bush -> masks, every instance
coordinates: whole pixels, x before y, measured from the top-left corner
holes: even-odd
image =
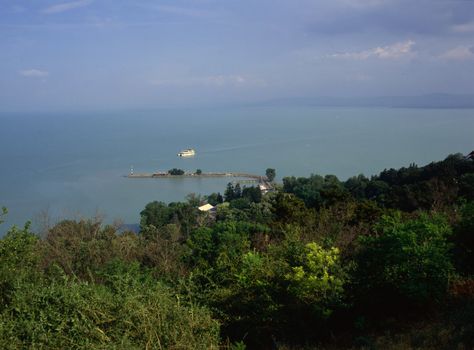
[[[458,271],[465,275],[474,276],[474,201],[464,206],[461,211],[461,218],[458,223],[454,226],[453,243],[454,241],[454,253],[456,264]]]
[[[103,273],[104,285],[91,284],[68,278],[64,276],[52,282],[32,285],[24,284],[16,293],[8,309],[0,315],[0,346],[4,349],[31,348],[65,349],[76,348],[95,348],[160,349],[178,348],[183,349],[217,349],[219,328],[217,322],[211,319],[209,312],[202,308],[181,303],[179,297],[172,294],[170,290],[146,274],[140,273],[138,264],[110,263]]]
[[[449,280],[454,271],[451,261],[450,246],[447,239],[451,233],[451,229],[445,217],[440,215],[429,216],[423,213],[419,218],[403,221],[400,213],[389,216],[385,215],[376,227],[376,235],[361,238],[362,248],[358,255],[358,272],[356,278],[360,295],[368,305],[372,305],[375,311],[379,313],[383,312],[380,306],[392,305],[395,310],[401,306],[413,305],[426,306],[432,303],[441,302],[446,294]]]

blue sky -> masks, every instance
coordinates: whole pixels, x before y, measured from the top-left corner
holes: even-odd
[[[416,95],[435,93],[474,94],[474,1],[466,0],[175,0],[75,0],[71,1],[37,0],[0,0],[0,111],[109,109],[234,104],[281,98],[323,96],[355,97],[359,96]]]

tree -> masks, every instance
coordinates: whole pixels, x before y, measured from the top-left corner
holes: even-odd
[[[181,169],[174,168],[169,170],[168,169],[168,174],[173,175],[178,175],[176,176],[183,175],[184,175],[185,172]]]
[[[218,204],[224,203],[223,202],[223,198],[221,194],[219,193],[211,193],[211,194],[207,196],[207,202],[212,205],[215,206]]]
[[[324,317],[330,316],[331,310],[329,305],[342,298],[343,288],[345,281],[345,275],[339,261],[339,249],[334,247],[326,250],[316,243],[313,242],[306,244],[304,253],[301,259],[301,263],[297,266],[292,267],[291,271],[285,277],[290,282],[289,290],[296,298],[300,302],[312,308],[316,308],[317,313]]]
[[[403,220],[399,212],[392,215],[384,215],[376,227],[377,234],[361,237],[362,248],[357,258],[358,268],[356,281],[359,285],[361,295],[368,305],[373,305],[376,312],[380,313],[380,306],[394,305],[397,311],[403,305],[408,306],[412,305],[425,306],[442,301],[447,291],[448,283],[453,271],[450,253],[450,245],[447,240],[451,233],[451,229],[445,217],[441,215],[430,216],[423,214],[418,218],[407,220]]]
[[[0,215],[0,224],[1,224],[5,221],[2,218],[6,216],[8,213],[8,211],[6,207],[2,207],[2,213]]]
[[[229,202],[235,198],[234,191],[234,187],[232,183],[230,181],[227,185],[226,189],[224,193],[224,195],[225,201]]]
[[[365,193],[368,182],[369,184],[369,179],[367,179],[363,174],[359,174],[361,175],[351,177],[344,183],[344,187],[351,193],[353,197],[358,199],[362,199],[366,198],[366,193]]]
[[[242,197],[242,191],[241,187],[239,183],[237,183],[234,188],[234,198],[237,199]]]
[[[466,275],[474,275],[474,201],[464,206],[461,211],[461,218],[454,228],[453,240],[455,245],[454,250],[454,254],[457,267],[459,271]]]
[[[141,228],[146,227],[144,226],[152,225],[156,227],[161,227],[170,222],[171,212],[167,205],[163,202],[154,201],[149,203],[145,206],[144,210],[140,212],[141,219],[140,224]]]
[[[252,186],[250,187],[244,187],[244,189],[242,191],[242,197],[247,199],[254,203],[260,203],[262,199],[262,195],[261,191],[259,187]]]
[[[272,182],[275,179],[276,173],[275,169],[271,168],[267,168],[266,171],[266,176],[268,180],[268,181]]]
[[[197,175],[201,175],[202,174],[202,170],[201,169],[197,169],[195,173]]]

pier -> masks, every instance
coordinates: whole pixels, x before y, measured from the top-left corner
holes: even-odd
[[[273,190],[273,184],[269,182],[267,177],[259,175],[247,173],[235,172],[203,172],[199,174],[190,172],[186,172],[181,175],[173,175],[166,172],[144,173],[135,173],[134,174],[132,170],[126,177],[139,179],[148,178],[158,179],[163,178],[173,178],[177,179],[184,178],[215,178],[219,177],[238,178],[243,180],[235,180],[231,182],[236,183],[258,183],[261,190],[265,193]]]
[[[230,172],[204,172],[199,174],[190,172],[186,172],[182,175],[173,175],[166,172],[156,172],[154,173],[131,173],[126,176],[129,178],[203,178],[222,177],[243,178],[250,179],[255,181],[262,182],[267,181],[267,177],[248,173]]]

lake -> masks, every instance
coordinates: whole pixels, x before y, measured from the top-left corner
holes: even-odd
[[[276,168],[278,179],[289,175],[308,176],[312,173],[337,175],[341,179],[362,173],[368,176],[379,172],[385,168],[407,166],[411,163],[422,165],[445,158],[448,154],[460,152],[466,154],[474,149],[474,109],[330,108],[302,107],[238,107],[232,108],[166,110],[106,113],[0,114],[0,206],[9,207],[8,223],[1,226],[0,233],[12,224],[22,224],[27,220],[36,220],[46,212],[52,219],[89,217],[101,212],[107,223],[119,219],[126,223],[139,222],[139,213],[149,201],[158,200],[167,202],[184,200],[188,193],[207,194],[218,191],[223,192],[229,178],[173,179],[129,179],[125,177],[133,164],[135,173],[178,168],[190,171],[230,171],[264,174],[267,167]],[[181,159],[175,154],[185,148],[196,148],[197,155],[192,158]]]

